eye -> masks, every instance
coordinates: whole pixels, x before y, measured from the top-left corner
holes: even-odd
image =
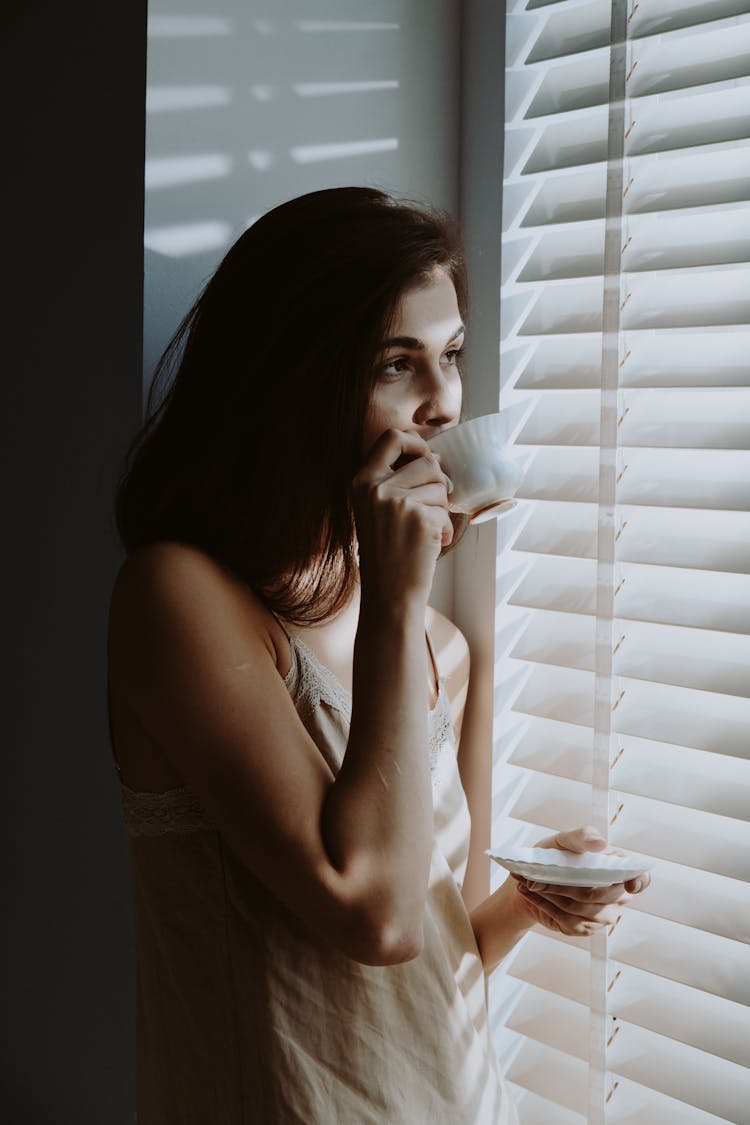
[[[451,365],[457,365],[458,360],[462,357],[465,351],[465,347],[462,345],[461,347],[448,350],[445,355]]]
[[[408,357],[395,357],[380,367],[380,375],[387,379],[396,379],[408,369],[409,361]]]

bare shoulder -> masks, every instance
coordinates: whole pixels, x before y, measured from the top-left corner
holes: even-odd
[[[113,588],[112,605],[117,608],[124,603],[130,608],[134,599],[159,595],[179,598],[192,595],[199,589],[204,593],[211,592],[215,596],[228,591],[230,586],[238,586],[237,580],[211,556],[192,545],[170,541],[159,541],[143,547],[129,555],[121,566]]]
[[[110,672],[120,680],[127,679],[128,669],[143,647],[176,648],[197,633],[222,639],[229,649],[249,639],[261,644],[277,664],[283,659],[283,633],[274,618],[251,590],[212,557],[195,547],[175,542],[157,542],[140,549],[128,557],[119,571],[111,595],[109,617],[109,642]]]

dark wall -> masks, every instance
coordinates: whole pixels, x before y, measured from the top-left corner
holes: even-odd
[[[3,251],[6,325],[3,332],[3,530],[4,748],[3,823],[3,1028],[0,1120],[11,1125],[130,1125],[133,1119],[133,986],[126,854],[107,742],[105,645],[107,600],[119,559],[110,513],[112,488],[126,441],[138,423],[140,408],[145,40],[145,3],[78,0],[74,4],[15,5],[16,14],[4,16]]]

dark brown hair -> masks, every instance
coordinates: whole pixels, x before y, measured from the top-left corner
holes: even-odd
[[[395,199],[373,188],[349,187],[319,191],[287,201],[258,219],[232,246],[162,356],[151,387],[146,422],[132,444],[116,498],[116,520],[121,539],[128,553],[156,540],[175,540],[200,547],[249,584],[268,607],[286,620],[302,624],[321,621],[342,606],[356,578],[356,538],[349,486],[362,461],[361,434],[374,379],[373,364],[404,292],[425,282],[438,266],[445,269],[454,283],[460,313],[466,317],[467,285],[460,237],[454,220],[444,212]]]

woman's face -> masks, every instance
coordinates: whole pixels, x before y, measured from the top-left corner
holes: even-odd
[[[406,292],[400,304],[389,336],[376,359],[376,378],[363,430],[363,446],[365,455],[380,435],[389,428],[415,432],[426,439],[459,422],[462,398],[462,383],[456,360],[465,337],[454,286],[449,275],[440,268],[426,285]]]

